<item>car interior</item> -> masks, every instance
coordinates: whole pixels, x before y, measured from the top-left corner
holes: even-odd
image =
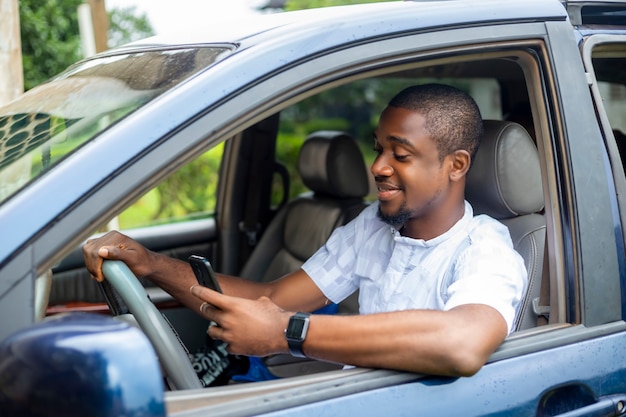
[[[516,322],[516,331],[528,331],[540,325],[562,321],[560,316],[550,314],[550,287],[554,288],[556,277],[551,275],[549,262],[557,262],[555,253],[548,257],[547,230],[555,221],[546,214],[547,183],[543,139],[548,123],[548,116],[542,100],[538,60],[531,44],[513,50],[495,48],[491,51],[388,68],[375,74],[365,74],[336,86],[319,88],[277,109],[276,113],[231,136],[219,149],[209,150],[188,165],[207,165],[206,156],[212,152],[211,172],[195,171],[200,195],[209,196],[197,212],[157,219],[149,218],[141,224],[124,225],[123,218],[133,205],[93,233],[101,233],[108,227],[118,228],[151,249],[182,259],[194,254],[207,257],[218,272],[237,275],[256,281],[270,281],[296,269],[323,244],[335,228],[347,223],[373,200],[373,186],[369,166],[373,158],[371,135],[378,114],[391,96],[405,86],[428,82],[449,83],[467,91],[477,100],[485,121],[485,133],[467,178],[466,198],[472,205],[476,214],[487,214],[501,221],[509,228],[515,248],[524,258],[529,275],[528,289]],[[70,311],[89,311],[109,314],[100,289],[84,269],[80,248],[76,248],[54,267],[46,315]],[[190,352],[202,346],[207,322],[143,280],[152,300],[171,322]],[[278,355],[263,360],[269,371],[278,378],[341,368],[336,365]],[[337,314],[358,314],[358,293],[338,305]],[[176,200],[165,190],[178,172],[155,188],[151,195]]]

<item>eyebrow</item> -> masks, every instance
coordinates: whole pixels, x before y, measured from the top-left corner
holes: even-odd
[[[412,142],[407,139],[406,138],[392,135],[386,137],[387,140],[391,142],[399,144],[412,148],[414,148],[414,146]],[[373,135],[374,141],[378,141],[378,137],[377,137],[375,132],[374,131]]]

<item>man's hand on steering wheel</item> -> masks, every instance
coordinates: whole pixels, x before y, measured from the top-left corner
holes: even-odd
[[[117,231],[111,231],[100,237],[88,240],[83,247],[83,251],[86,267],[93,279],[99,282],[104,281],[104,276],[102,270],[103,259],[119,260],[123,261],[137,277],[144,277],[151,274],[154,262],[152,262],[153,254],[144,247],[129,237]]]

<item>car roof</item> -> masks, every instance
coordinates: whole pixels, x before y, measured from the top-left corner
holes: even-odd
[[[381,32],[390,33],[413,31],[459,24],[474,25],[497,22],[545,20],[563,20],[568,16],[560,2],[555,0],[420,0],[418,1],[402,1],[339,6],[271,14],[240,17],[235,20],[213,21],[208,16],[206,24],[201,27],[187,28],[183,31],[175,29],[171,32],[140,40],[108,52],[115,53],[121,50],[126,52],[130,49],[152,47],[162,47],[188,44],[225,43],[248,45],[264,41],[270,38],[281,38],[286,32],[291,37],[308,36],[312,33],[335,35],[348,29],[353,39],[366,39]]]

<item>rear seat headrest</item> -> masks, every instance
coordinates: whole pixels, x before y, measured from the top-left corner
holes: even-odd
[[[301,148],[298,161],[298,169],[304,183],[312,192],[343,198],[361,198],[367,195],[369,190],[369,184],[367,171],[362,154],[355,140],[346,133],[337,131],[317,131],[308,136]]]
[[[507,121],[484,120],[484,134],[467,177],[466,182],[466,199],[472,204],[475,214],[487,214],[498,219],[504,219],[537,212],[543,209],[544,204],[540,164],[537,148],[527,131],[519,124]]]

